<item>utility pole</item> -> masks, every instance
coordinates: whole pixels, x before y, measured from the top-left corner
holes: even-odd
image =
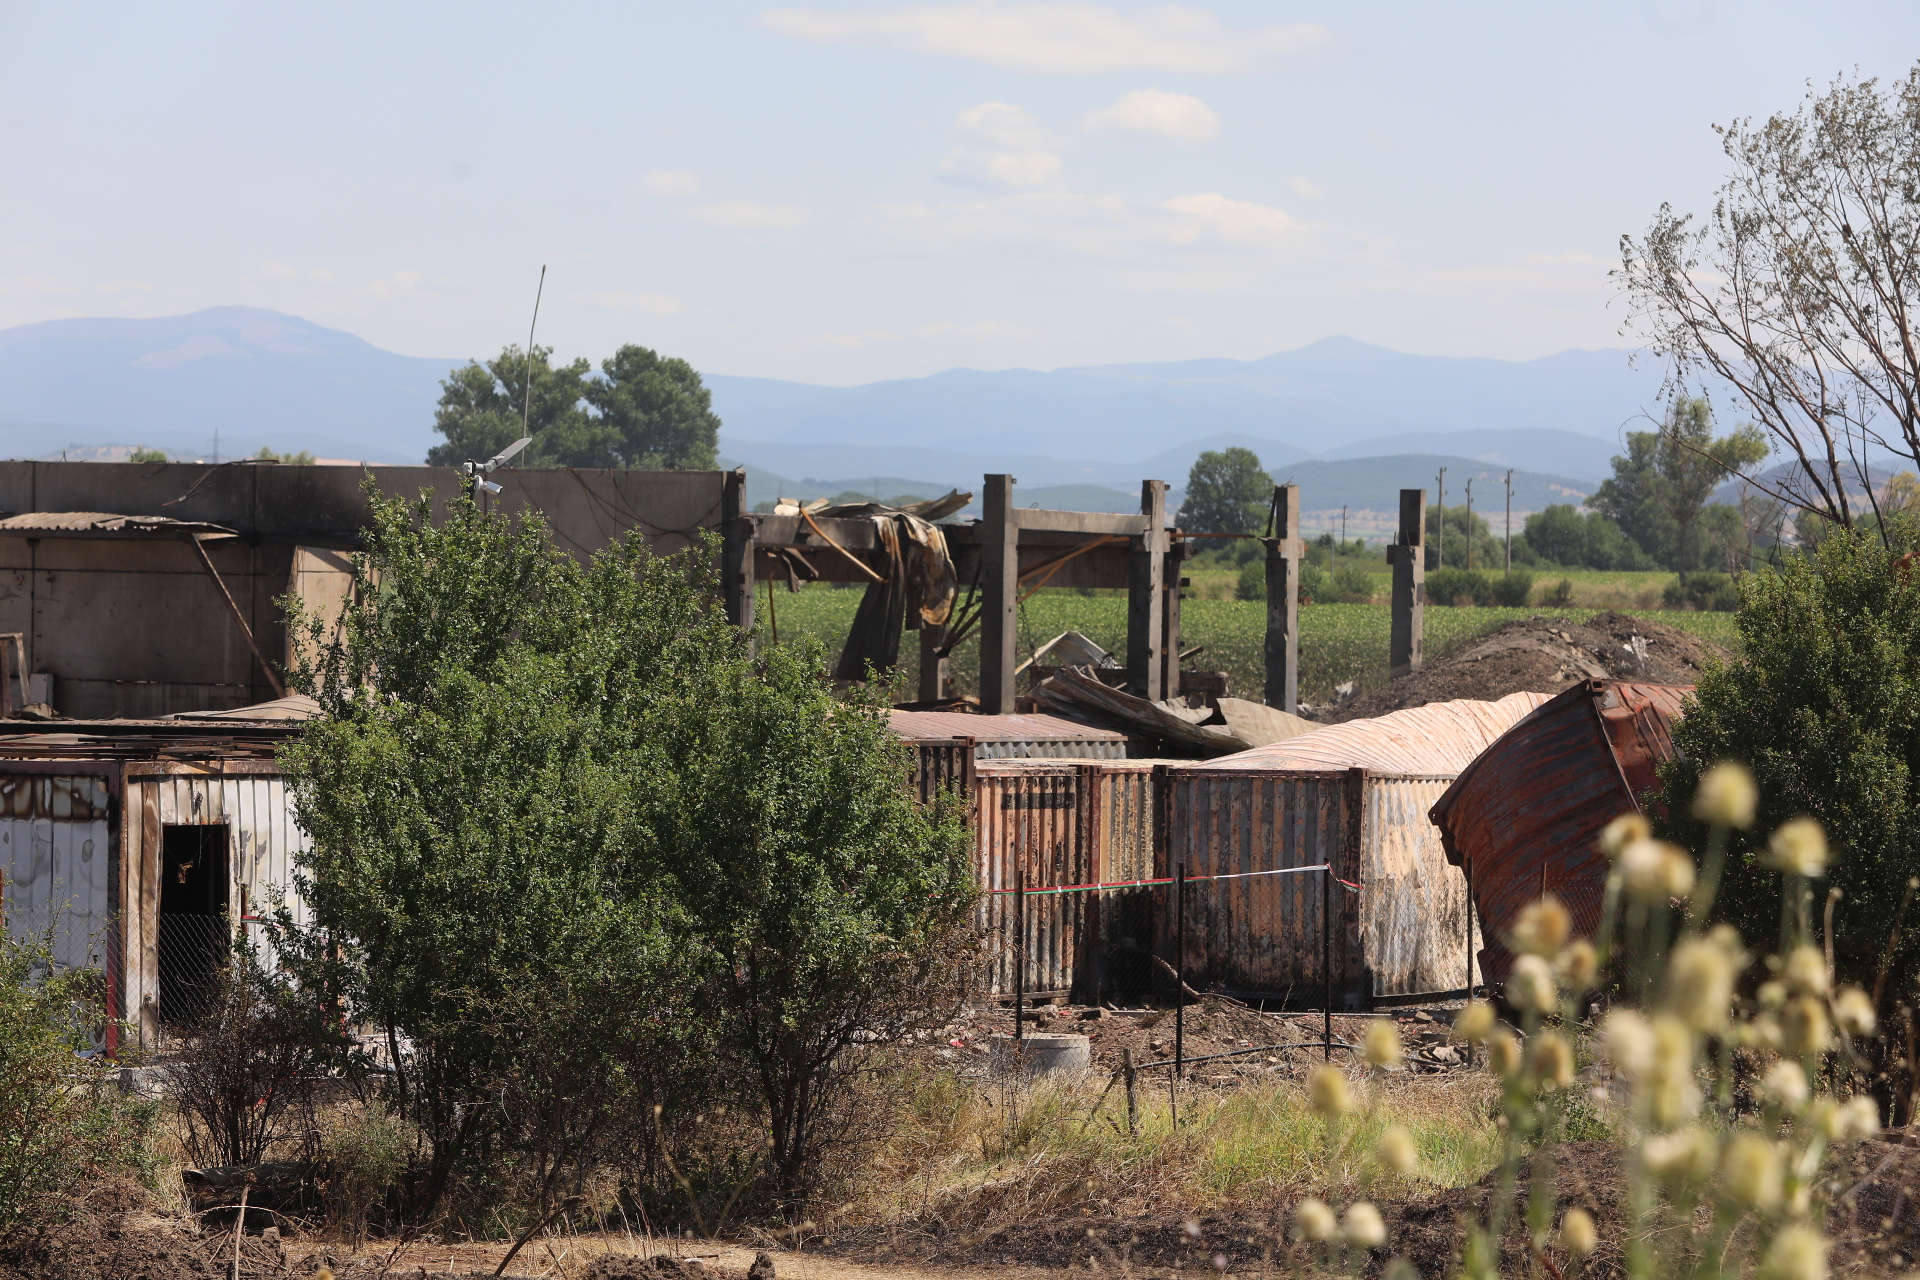
[[[1465,568],[1469,573],[1472,569],[1472,535],[1474,531],[1472,512],[1472,489],[1473,477],[1469,477],[1465,484],[1466,502],[1466,539]]]
[[[1512,537],[1511,516],[1512,468],[1506,470],[1505,479],[1506,496],[1505,501],[1505,516],[1506,572],[1511,573],[1511,541]]]
[[[1347,507],[1344,503],[1341,512],[1341,550],[1344,552],[1347,540]]]
[[[1438,470],[1436,512],[1438,525],[1436,543],[1436,568],[1444,567],[1444,478],[1446,467],[1442,466]]]

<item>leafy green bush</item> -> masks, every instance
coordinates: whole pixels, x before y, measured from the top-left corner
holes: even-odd
[[[1728,574],[1702,571],[1681,573],[1663,589],[1663,602],[1669,609],[1688,608],[1703,611],[1732,612],[1740,608],[1740,596],[1738,583]]]
[[[1236,579],[1236,599],[1248,601],[1264,601],[1267,597],[1267,586],[1264,559],[1254,559],[1242,565]],[[1319,570],[1311,570],[1317,574]]]
[[[1371,602],[1373,595],[1373,577],[1361,566],[1348,564],[1338,567],[1333,573],[1326,589],[1332,599],[1341,603],[1364,604]]]
[[[1920,872],[1920,653],[1920,586],[1902,556],[1920,547],[1920,526],[1902,519],[1888,525],[1886,542],[1873,533],[1834,531],[1812,555],[1795,555],[1746,577],[1747,598],[1735,621],[1743,642],[1736,661],[1703,674],[1688,712],[1673,731],[1680,757],[1662,769],[1662,805],[1679,836],[1696,835],[1689,811],[1702,762],[1725,758],[1746,762],[1761,783],[1763,829],[1806,813],[1823,823],[1836,851],[1829,882],[1841,895],[1833,905],[1832,950],[1839,976],[1874,987],[1885,965],[1884,1012],[1895,1001],[1911,1001],[1920,972],[1920,929],[1901,923],[1909,878]],[[1771,869],[1763,837],[1739,836],[1729,858],[1718,910],[1750,936],[1769,936],[1780,922],[1781,872]]]
[[[1562,578],[1544,594],[1542,603],[1549,607],[1564,608],[1571,607],[1574,588],[1570,579]]]
[[[1426,576],[1427,602],[1438,605],[1465,605],[1488,604],[1493,601],[1495,592],[1492,580],[1485,573],[1450,567],[1430,570]]]
[[[0,918],[0,1241],[65,1216],[68,1199],[98,1177],[140,1168],[153,1108],[127,1100],[113,1085],[113,1065],[94,1043],[104,1023],[104,990],[100,972],[90,969],[56,969],[44,941],[13,939]]]
[[[1529,603],[1534,581],[1532,574],[1522,570],[1510,570],[1493,582],[1494,604],[1505,607],[1524,607]]]

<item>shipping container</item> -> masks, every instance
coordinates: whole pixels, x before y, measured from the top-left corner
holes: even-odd
[[[1202,763],[1165,766],[1164,867],[1194,877],[1235,876],[1188,883],[1183,935],[1178,912],[1167,912],[1156,946],[1195,989],[1318,1008],[1330,981],[1336,1008],[1456,993],[1466,985],[1465,889],[1459,872],[1449,866],[1427,810],[1482,750],[1547,699],[1522,692],[1494,702],[1450,701],[1328,727],[1278,744]],[[1324,865],[1332,871],[1251,875]]]
[[[986,982],[989,994],[1010,999],[1018,984],[1015,966],[1022,958],[1016,942],[1024,922],[1024,990],[1038,998],[1068,997],[1089,1003],[1111,998],[1137,1000],[1153,988],[1152,944],[1158,889],[1147,887],[1036,894],[1035,890],[1152,879],[1157,862],[1156,767],[1148,761],[992,760],[976,763],[974,779],[975,858],[982,894],[979,922],[993,957]],[[1023,866],[1028,894],[1021,904],[1013,896]]]
[[[1129,754],[1129,740],[1121,733],[1080,724],[1057,716],[1034,713],[989,716],[955,712],[904,711],[896,709],[889,712],[892,730],[905,740],[969,738],[974,742],[976,759],[1126,759]]]
[[[974,743],[970,738],[929,739],[911,739],[908,744],[913,754],[912,786],[917,799],[923,804],[932,804],[938,794],[948,793],[960,798],[969,795],[973,787]]]
[[[1503,983],[1513,958],[1502,943],[1521,909],[1547,892],[1569,906],[1577,933],[1590,936],[1598,927],[1608,863],[1596,844],[1601,829],[1615,817],[1639,810],[1644,795],[1657,784],[1657,767],[1675,755],[1670,731],[1693,687],[1589,680],[1569,688],[1520,721],[1457,778],[1431,809],[1449,862],[1468,874],[1481,927],[1479,957],[1487,982]]]
[[[302,922],[306,912],[294,879],[294,861],[307,839],[295,822],[286,782],[271,754],[289,726],[261,722],[229,734],[202,722],[67,722],[40,732],[0,736],[0,910],[13,937],[51,936],[55,964],[103,970],[110,1013],[135,1025],[149,1048],[166,1032],[205,1010],[216,972],[238,938],[252,942],[264,963],[273,963],[264,917],[282,903]]]

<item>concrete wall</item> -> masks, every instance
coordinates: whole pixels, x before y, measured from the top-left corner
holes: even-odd
[[[145,718],[192,710],[226,709],[273,698],[272,688],[192,548],[177,540],[0,537],[0,631],[23,634],[28,671],[53,675],[53,706],[68,716]],[[0,462],[0,514],[87,511],[213,522],[235,529],[242,537],[204,545],[269,660],[286,662],[288,639],[275,599],[295,590],[317,608],[335,609],[344,597],[349,563],[339,552],[357,547],[367,511],[360,468],[315,466]],[[699,530],[719,527],[724,473],[505,469],[493,476],[505,491],[485,499],[503,512],[540,511],[560,548],[585,556],[635,528],[663,555],[686,547]],[[371,467],[381,493],[412,497],[426,490],[442,502],[459,493],[460,476],[451,468]]]

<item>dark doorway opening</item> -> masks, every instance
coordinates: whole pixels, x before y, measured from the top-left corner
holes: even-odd
[[[163,1022],[181,1026],[195,1021],[211,1009],[217,988],[217,973],[231,953],[229,898],[228,826],[224,825],[169,825],[162,828],[158,942],[160,1016]]]

